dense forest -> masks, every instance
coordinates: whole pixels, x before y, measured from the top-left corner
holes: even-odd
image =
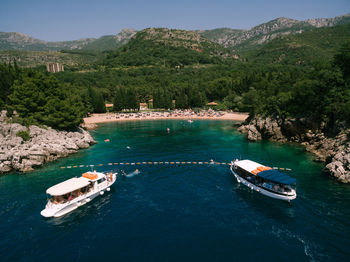
[[[326,121],[330,127],[341,122],[350,121],[350,41],[345,37],[339,37],[336,44],[331,45],[332,50],[325,48],[321,50],[327,55],[312,56],[313,49],[308,45],[307,53],[283,50],[284,57],[288,58],[276,63],[275,53],[269,51],[281,46],[285,47],[301,38],[304,42],[313,41],[324,41],[324,33],[321,29],[321,40],[317,40],[317,33],[308,33],[305,37],[297,36],[283,44],[285,40],[276,39],[258,50],[250,53],[246,56],[233,54],[228,50],[206,42],[195,43],[186,40],[181,47],[177,38],[174,45],[172,40],[162,41],[147,38],[143,35],[135,37],[127,44],[115,50],[100,54],[100,59],[91,67],[82,66],[72,67],[64,72],[53,74],[46,73],[41,68],[28,69],[20,68],[14,63],[0,65],[0,109],[8,109],[8,115],[17,112],[15,119],[24,124],[44,124],[59,129],[71,130],[78,126],[87,112],[105,112],[105,102],[114,103],[114,110],[118,111],[128,109],[138,110],[140,102],[147,102],[153,98],[153,108],[195,108],[204,107],[208,101],[218,101],[218,109],[229,109],[248,112],[252,115],[258,114],[285,117],[311,117],[320,121]],[[350,30],[347,24],[335,32],[339,35],[339,31]],[[320,44],[314,50],[315,54],[319,54]],[[298,62],[302,56],[304,63]],[[329,38],[335,35],[329,32]]]

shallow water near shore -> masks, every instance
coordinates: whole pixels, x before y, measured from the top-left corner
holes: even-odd
[[[252,143],[232,128],[232,121],[196,121],[192,124],[182,120],[171,121],[161,120],[156,121],[123,122],[104,124],[91,133],[99,143],[70,157],[56,161],[28,174],[9,174],[0,177],[0,253],[1,261],[211,261],[346,261],[350,255],[350,186],[341,184],[321,173],[323,165],[312,162],[312,156],[304,151],[303,146],[265,142]],[[119,178],[111,191],[61,218],[45,219],[39,214],[46,204],[45,190],[49,187],[64,180],[81,174],[86,168],[61,169],[60,166],[104,164],[94,169],[101,171],[122,169],[130,175],[137,167],[141,173]],[[165,161],[209,161],[228,162],[235,158],[250,159],[266,165],[293,169],[287,173],[297,179],[297,199],[290,204],[266,197],[238,184],[233,178],[227,166],[205,165],[174,165],[108,166],[107,163],[122,162]],[[110,142],[103,142],[108,138]]]

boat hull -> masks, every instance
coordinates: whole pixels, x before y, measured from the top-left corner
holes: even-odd
[[[60,217],[73,211],[89,202],[95,198],[100,195],[103,195],[105,191],[109,191],[110,190],[110,186],[112,186],[116,180],[116,176],[114,173],[114,178],[111,182],[99,187],[95,190],[79,197],[67,203],[61,204],[60,205],[48,204],[46,206],[40,213],[43,216],[47,218],[54,217]]]
[[[238,183],[242,183],[243,184],[252,190],[257,191],[257,192],[269,197],[281,200],[288,201],[294,200],[296,197],[296,195],[295,190],[293,194],[287,195],[283,195],[271,192],[250,182],[240,176],[233,170],[232,166],[232,164],[230,169],[232,173],[235,177]]]

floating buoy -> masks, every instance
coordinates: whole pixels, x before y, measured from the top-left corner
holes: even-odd
[[[100,191],[100,195],[103,195],[104,193],[104,191]]]
[[[110,190],[109,186],[106,190],[109,192]]]
[[[130,146],[125,147],[128,149],[130,149]]]

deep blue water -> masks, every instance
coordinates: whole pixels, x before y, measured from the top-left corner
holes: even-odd
[[[349,261],[350,251],[350,186],[340,184],[321,173],[322,165],[312,162],[312,156],[296,145],[283,145],[267,142],[251,143],[233,129],[231,121],[196,121],[191,124],[184,121],[143,121],[105,124],[92,133],[98,144],[77,154],[50,164],[29,174],[8,174],[0,177],[0,261],[202,261]],[[214,161],[227,162],[235,158],[248,158],[267,165],[292,168],[288,174],[298,179],[297,198],[290,206],[285,202],[268,198],[236,183],[230,173],[228,166],[189,165],[177,166],[139,166],[141,173],[132,177],[118,179],[110,192],[62,218],[45,219],[39,215],[45,205],[47,188],[66,179],[79,175],[87,169],[60,169],[61,166],[86,164],[106,164],[111,162],[164,161]],[[104,165],[96,170],[104,171],[121,167]],[[135,170],[135,166],[123,166],[122,169],[129,173]],[[107,138],[111,139],[109,143],[102,142]],[[170,133],[165,132],[167,127],[171,129]]]

